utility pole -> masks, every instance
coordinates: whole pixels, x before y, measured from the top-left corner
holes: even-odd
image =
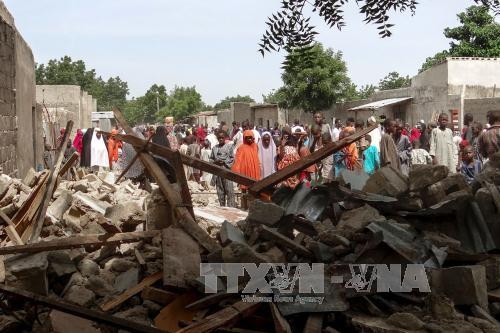
[[[157,92],[156,100],[157,104],[156,102],[157,106],[157,115],[159,115],[159,93]]]

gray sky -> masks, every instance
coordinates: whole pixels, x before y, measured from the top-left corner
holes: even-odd
[[[88,68],[94,68],[102,77],[119,76],[129,84],[130,97],[143,95],[153,83],[164,84],[169,90],[176,86],[196,86],[206,103],[213,105],[226,96],[250,94],[256,101],[262,101],[262,95],[281,85],[280,68],[283,54],[269,54],[262,58],[257,45],[266,27],[265,20],[281,5],[279,0],[142,0],[3,0],[15,18],[17,26],[32,49],[37,62],[42,63],[65,55],[84,60]],[[317,39],[326,46],[343,51],[351,79],[358,85],[375,84],[389,72],[397,71],[405,75],[415,75],[426,57],[447,48],[449,41],[443,37],[443,28],[458,25],[456,14],[473,4],[473,0],[421,0],[415,15],[392,13],[393,36],[385,39],[378,38],[376,26],[364,24],[354,1],[346,7],[346,26],[341,32],[329,29],[317,16],[313,15],[313,22],[321,33]]]

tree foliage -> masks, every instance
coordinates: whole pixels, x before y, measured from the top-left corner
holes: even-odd
[[[379,90],[388,90],[401,88],[410,86],[411,84],[411,78],[407,75],[406,77],[402,76],[397,72],[391,72],[381,80],[379,82],[379,87],[378,85]]]
[[[446,59],[446,57],[500,57],[500,24],[495,22],[495,17],[490,14],[488,6],[472,6],[457,15],[461,25],[453,28],[446,28],[444,31],[445,38],[451,39],[449,50],[445,50],[436,54],[435,56],[427,58],[420,70],[421,72]]]
[[[229,97],[229,96],[223,99],[218,103],[213,106],[214,111],[215,110],[219,110],[231,108],[230,107],[231,102],[241,102],[252,103],[256,101],[248,95],[244,96],[240,96],[239,93],[237,96]]]
[[[345,26],[344,17],[344,6],[354,2],[358,5],[360,13],[364,15],[366,23],[376,24],[381,37],[387,37],[391,35],[390,28],[394,25],[389,23],[389,15],[391,11],[408,12],[414,14],[418,3],[417,0],[336,0],[281,0],[281,8],[270,16],[266,22],[267,28],[259,44],[259,51],[264,56],[265,52],[278,51],[282,48],[288,50],[305,47],[313,43],[317,34],[316,28],[310,22],[309,9],[318,14],[327,24],[331,28],[336,27],[340,29]],[[476,4],[481,4],[494,10],[497,14],[500,13],[500,0],[473,0]]]
[[[47,64],[37,64],[35,69],[36,81],[37,84],[57,85],[77,85],[97,99],[97,106],[99,111],[109,111],[115,106],[123,107],[126,102],[126,97],[129,93],[128,84],[119,77],[109,78],[106,82],[102,77],[97,75],[94,69],[87,70],[85,63],[81,60],[74,61],[68,56],[64,56],[58,60],[56,59],[49,60]]]
[[[346,100],[352,85],[347,73],[347,67],[345,62],[343,61],[341,52],[335,52],[331,49],[324,49],[321,44],[317,43],[311,47],[296,49],[292,50],[286,57],[283,66],[282,80],[284,85],[273,94],[273,98],[278,97],[278,102],[281,106],[291,108],[300,108],[311,112],[328,108],[335,102]]]
[[[202,100],[201,95],[197,92],[195,87],[178,87],[176,86],[171,92],[166,103],[165,107],[161,109],[159,117],[160,119],[166,116],[172,116],[176,119],[181,120],[187,117],[203,110],[205,106]]]

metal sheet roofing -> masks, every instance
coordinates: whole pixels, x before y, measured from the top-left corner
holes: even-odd
[[[384,106],[393,105],[405,102],[413,99],[413,97],[403,97],[401,98],[395,98],[385,99],[358,106],[353,108],[349,109],[349,111],[366,110],[375,110],[384,107]]]

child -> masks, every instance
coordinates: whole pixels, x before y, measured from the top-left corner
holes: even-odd
[[[432,164],[432,159],[429,153],[424,149],[420,148],[420,140],[416,140],[412,142],[413,148],[411,152],[411,163],[412,165],[423,164]]]
[[[201,150],[201,159],[208,162],[210,161],[211,151],[212,153],[210,141],[206,138],[203,145],[203,147]],[[201,183],[203,187],[207,190],[209,189],[209,185],[211,182],[212,176],[210,173],[203,171],[201,177]]]
[[[474,149],[471,145],[467,145],[469,146],[465,147],[462,153],[462,162],[461,166],[460,171],[465,178],[467,183],[471,185],[474,180],[475,176],[481,172],[482,166],[481,161],[474,159]]]
[[[365,137],[365,141],[367,142],[368,146],[363,151],[363,168],[365,172],[369,175],[372,175],[375,171],[379,169],[380,165],[379,153],[376,147],[372,145],[371,144],[372,140],[370,135],[367,134]]]

